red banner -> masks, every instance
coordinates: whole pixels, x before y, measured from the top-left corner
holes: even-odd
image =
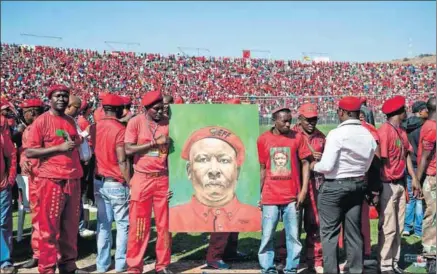
[[[243,58],[250,58],[250,50],[243,50]]]

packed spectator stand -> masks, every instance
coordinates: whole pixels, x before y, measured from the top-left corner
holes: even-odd
[[[129,52],[99,52],[90,50],[8,44],[1,44],[1,92],[2,96],[15,103],[27,98],[38,97],[44,99],[45,90],[53,83],[64,83],[71,86],[74,93],[89,101],[95,101],[101,92],[115,92],[132,97],[134,104],[139,102],[140,95],[149,90],[160,90],[166,94],[182,96],[187,103],[220,102],[231,97],[242,97],[243,101],[260,104],[260,114],[264,115],[280,104],[289,104],[295,111],[304,100],[309,99],[318,105],[322,113],[336,110],[336,101],[343,95],[357,95],[367,97],[368,104],[378,113],[383,102],[388,98],[396,94],[407,95],[407,104],[411,105],[414,101],[426,98],[436,91],[436,64],[414,66],[389,63],[350,63],[346,62],[308,63],[297,61],[233,58],[201,57],[193,57],[174,55],[165,56],[158,54],[141,54]]]

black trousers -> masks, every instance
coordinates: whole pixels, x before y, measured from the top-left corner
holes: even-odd
[[[324,272],[332,274],[340,273],[338,265],[338,241],[341,223],[344,225],[345,244],[349,273],[363,273],[363,239],[361,233],[361,209],[367,186],[362,178],[353,178],[349,179],[330,181],[325,181],[321,186],[319,190],[318,203],[317,203],[320,221],[320,230],[323,254]]]

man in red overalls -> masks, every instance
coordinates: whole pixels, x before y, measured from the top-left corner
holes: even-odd
[[[32,216],[32,230],[31,245],[33,252],[33,258],[23,265],[23,268],[32,268],[37,266],[40,255],[39,250],[40,231],[39,228],[39,217],[40,203],[39,201],[41,184],[36,184],[34,180],[37,174],[38,163],[38,159],[27,159],[27,158],[24,152],[29,145],[30,133],[33,121],[40,116],[43,112],[44,103],[38,99],[28,99],[23,102],[20,107],[22,108],[24,120],[27,126],[22,135],[22,149],[20,158],[21,174],[22,178],[28,180],[29,190],[29,199]]]
[[[128,273],[143,273],[143,259],[147,246],[150,234],[152,207],[154,211],[155,221],[158,237],[156,245],[156,262],[155,269],[157,273],[172,273],[168,268],[171,257],[171,235],[169,231],[169,220],[168,191],[169,187],[167,162],[169,141],[168,119],[164,117],[164,107],[162,95],[157,91],[152,91],[144,95],[141,102],[145,112],[134,117],[128,123],[125,135],[125,143],[126,155],[134,157],[134,174],[130,182],[131,186],[131,198],[129,208],[129,224],[127,256]]]
[[[63,85],[56,85],[49,88],[47,95],[50,101],[50,110],[37,118],[33,123],[29,135],[29,145],[25,152],[26,157],[40,159],[38,175],[35,179],[35,184],[41,185],[41,193],[45,193],[40,198],[40,210],[39,221],[41,238],[39,242],[40,254],[38,269],[40,273],[55,273],[57,263],[60,273],[79,273],[76,265],[77,253],[77,239],[79,220],[80,186],[80,179],[83,174],[77,147],[81,142],[74,120],[64,113],[68,105],[69,95],[69,88]]]

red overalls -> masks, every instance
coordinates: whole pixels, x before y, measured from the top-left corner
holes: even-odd
[[[160,271],[165,268],[170,264],[171,254],[171,235],[169,232],[169,211],[167,195],[169,187],[167,163],[168,149],[167,145],[162,147],[150,150],[144,154],[136,154],[134,157],[134,174],[130,182],[131,188],[131,198],[129,206],[129,225],[127,252],[128,273],[142,273],[144,265],[143,259],[149,240],[151,226],[152,208],[153,208],[157,232],[156,255],[157,258],[155,267],[156,271]],[[139,145],[151,142],[153,138],[158,138],[161,134],[168,135],[168,121],[159,122],[158,124],[147,119],[146,114],[140,114],[130,120],[127,126],[125,137],[125,143],[130,143]]]

